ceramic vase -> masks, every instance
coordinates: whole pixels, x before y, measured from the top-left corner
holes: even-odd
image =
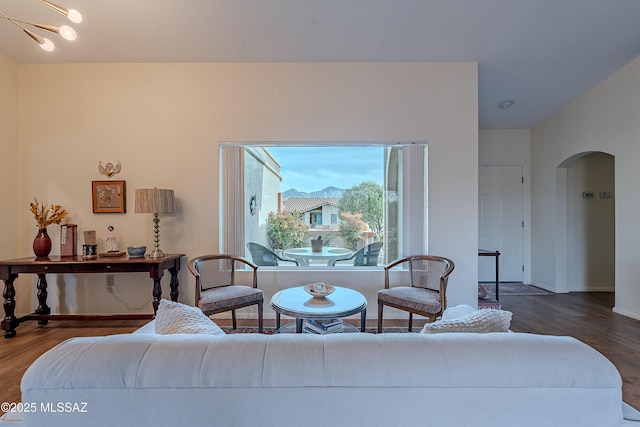
[[[51,240],[47,233],[47,228],[42,228],[44,229],[39,229],[38,233],[33,242],[33,250],[36,257],[44,257],[48,256],[51,250],[52,244]]]

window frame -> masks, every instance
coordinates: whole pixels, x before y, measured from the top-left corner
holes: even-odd
[[[399,237],[400,241],[398,247],[401,252],[398,256],[427,253],[428,247],[428,145],[427,141],[409,142],[343,142],[275,142],[238,141],[234,142],[220,142],[219,147],[219,174],[220,178],[219,199],[220,209],[219,234],[220,238],[219,247],[223,253],[239,254],[250,260],[245,244],[244,215],[249,213],[245,210],[244,159],[247,147],[268,147],[279,146],[283,147],[318,146],[369,146],[402,147],[402,158],[399,185],[402,195],[399,210],[401,232]],[[335,270],[330,267],[300,266],[261,267],[261,269],[281,271],[289,269],[300,270]],[[339,266],[340,271],[357,271],[384,268],[380,265],[376,267],[359,267]]]

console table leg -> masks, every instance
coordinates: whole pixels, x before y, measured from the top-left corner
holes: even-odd
[[[171,299],[174,303],[178,301],[179,293],[179,287],[178,274],[177,269],[174,268],[169,270],[171,275],[170,286],[170,295]]]
[[[161,278],[157,277],[152,278],[154,282],[153,291],[153,298],[154,316],[157,312],[162,293],[161,284]]]
[[[37,296],[39,304],[34,313],[41,315],[49,315],[51,311],[49,306],[47,305],[48,289],[47,291],[48,286],[45,274],[38,274],[37,291]],[[48,320],[38,320],[38,325],[44,325],[48,323]]]
[[[12,277],[4,281],[5,284],[3,294],[4,301],[3,306],[5,312],[5,316],[1,324],[2,330],[6,331],[3,335],[7,338],[15,337],[16,333],[15,329],[19,323],[15,315],[15,289],[13,283],[16,277]]]

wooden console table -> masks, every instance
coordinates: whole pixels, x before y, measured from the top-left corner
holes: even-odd
[[[177,301],[179,293],[178,273],[180,269],[180,259],[185,255],[181,254],[170,254],[162,258],[134,257],[102,257],[90,260],[84,259],[80,256],[53,256],[42,258],[30,257],[4,261],[0,261],[0,280],[4,280],[3,303],[5,316],[1,323],[1,329],[5,331],[5,338],[15,337],[16,333],[15,328],[22,322],[28,320],[38,320],[38,324],[46,324],[50,319],[67,320],[147,319],[155,316],[150,314],[118,314],[108,315],[60,314],[52,315],[46,300],[48,296],[46,274],[105,273],[148,272],[153,281],[153,301],[154,315],[157,310],[162,295],[161,282],[165,270],[169,270],[171,275],[170,286],[170,296],[173,301]],[[15,295],[14,280],[21,274],[34,274],[38,275],[37,290],[38,306],[34,313],[19,318],[15,317]]]

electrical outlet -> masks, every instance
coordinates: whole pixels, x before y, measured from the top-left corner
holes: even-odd
[[[110,274],[109,274],[107,275],[106,276],[106,287],[109,288],[113,287],[115,284],[115,280],[114,275]]]

